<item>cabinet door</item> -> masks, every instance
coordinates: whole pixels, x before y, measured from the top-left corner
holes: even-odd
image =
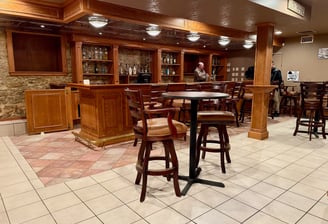
[[[53,90],[26,90],[25,93],[26,113],[27,119],[27,129],[28,134],[34,134],[42,132],[49,132],[54,131],[67,130],[69,122],[68,121],[66,100],[65,89],[55,89]]]

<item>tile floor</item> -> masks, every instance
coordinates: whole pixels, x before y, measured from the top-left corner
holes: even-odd
[[[125,162],[109,169],[95,174],[90,173],[73,180],[65,180],[65,175],[60,183],[51,183],[46,187],[29,163],[9,137],[0,137],[0,224],[32,223],[48,224],[55,223],[59,224],[78,223],[88,224],[107,223],[134,223],[138,224],[147,223],[159,224],[164,223],[188,223],[206,224],[213,223],[236,224],[240,223],[251,224],[267,224],[294,223],[305,224],[328,223],[328,198],[326,194],[328,189],[328,141],[321,138],[314,139],[310,142],[306,134],[300,134],[292,136],[296,120],[292,119],[268,126],[270,137],[263,141],[247,138],[247,132],[231,136],[231,151],[232,163],[227,166],[227,174],[221,174],[217,154],[207,154],[206,160],[201,162],[202,171],[200,177],[220,181],[225,184],[225,188],[212,187],[207,185],[193,184],[187,195],[179,198],[175,196],[171,182],[167,182],[163,177],[150,177],[145,202],[139,203],[140,186],[134,185],[135,172],[134,163]],[[175,141],[180,165],[180,174],[188,174],[188,145],[182,141]],[[180,180],[181,189],[185,186],[185,182]],[[60,155],[54,154],[52,158],[57,160]],[[89,165],[80,164],[76,167],[84,167]],[[127,148],[123,143],[122,148]],[[162,164],[153,164],[158,166]]]

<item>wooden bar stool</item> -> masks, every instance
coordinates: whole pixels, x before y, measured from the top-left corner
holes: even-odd
[[[142,140],[139,151],[136,165],[137,175],[135,182],[135,184],[139,184],[142,179],[142,186],[140,198],[140,203],[145,200],[148,175],[157,176],[165,176],[168,180],[173,179],[173,183],[176,196],[180,196],[181,194],[178,181],[178,161],[174,145],[174,139],[184,137],[187,131],[187,126],[182,123],[172,119],[175,112],[175,108],[169,108],[145,109],[143,94],[141,90],[137,90],[125,89],[125,93],[133,124],[133,128],[136,138]],[[164,151],[164,155],[151,155],[152,149],[152,144],[155,142],[162,142]],[[163,168],[149,168],[149,164],[153,161],[163,161],[166,166]],[[159,117],[160,113],[164,116]]]
[[[298,132],[305,132],[300,130],[299,131],[299,126],[303,126],[307,127],[307,131],[306,131],[309,135],[310,142],[313,134],[317,135],[318,128],[322,128],[322,135],[324,139],[326,139],[325,128],[325,123],[326,123],[324,115],[323,104],[323,97],[325,93],[325,83],[319,82],[301,82],[300,86],[301,90],[301,108],[299,112],[297,117],[295,130],[293,135],[295,136]]]
[[[225,157],[226,155],[227,163],[231,163],[229,152],[230,148],[229,139],[226,126],[228,124],[233,124],[235,121],[235,117],[233,113],[228,111],[199,111],[197,119],[201,125],[200,130],[197,141],[196,160],[196,165],[198,166],[201,151],[203,152],[202,159],[206,158],[205,157],[205,152],[211,152],[220,153],[221,169],[222,173],[226,173],[225,168]],[[210,127],[214,127],[217,129],[219,136],[219,140],[208,140],[207,138]],[[218,148],[207,147],[206,144],[209,143],[215,143],[221,146]]]

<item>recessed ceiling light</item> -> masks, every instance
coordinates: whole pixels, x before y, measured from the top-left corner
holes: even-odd
[[[41,28],[45,28],[45,25],[40,25]]]

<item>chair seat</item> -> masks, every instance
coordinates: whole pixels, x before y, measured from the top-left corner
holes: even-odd
[[[222,122],[233,123],[235,120],[235,114],[229,111],[199,111],[198,114],[197,118],[198,122],[216,122],[214,123]]]
[[[159,118],[155,118],[147,119],[148,129],[147,137],[166,136],[172,135],[168,125],[168,121],[167,118],[161,117]],[[181,122],[174,120],[172,120],[173,124],[176,128],[177,130],[177,134],[183,134],[187,132],[187,126]],[[137,125],[141,128],[143,127],[142,123],[140,120]]]

